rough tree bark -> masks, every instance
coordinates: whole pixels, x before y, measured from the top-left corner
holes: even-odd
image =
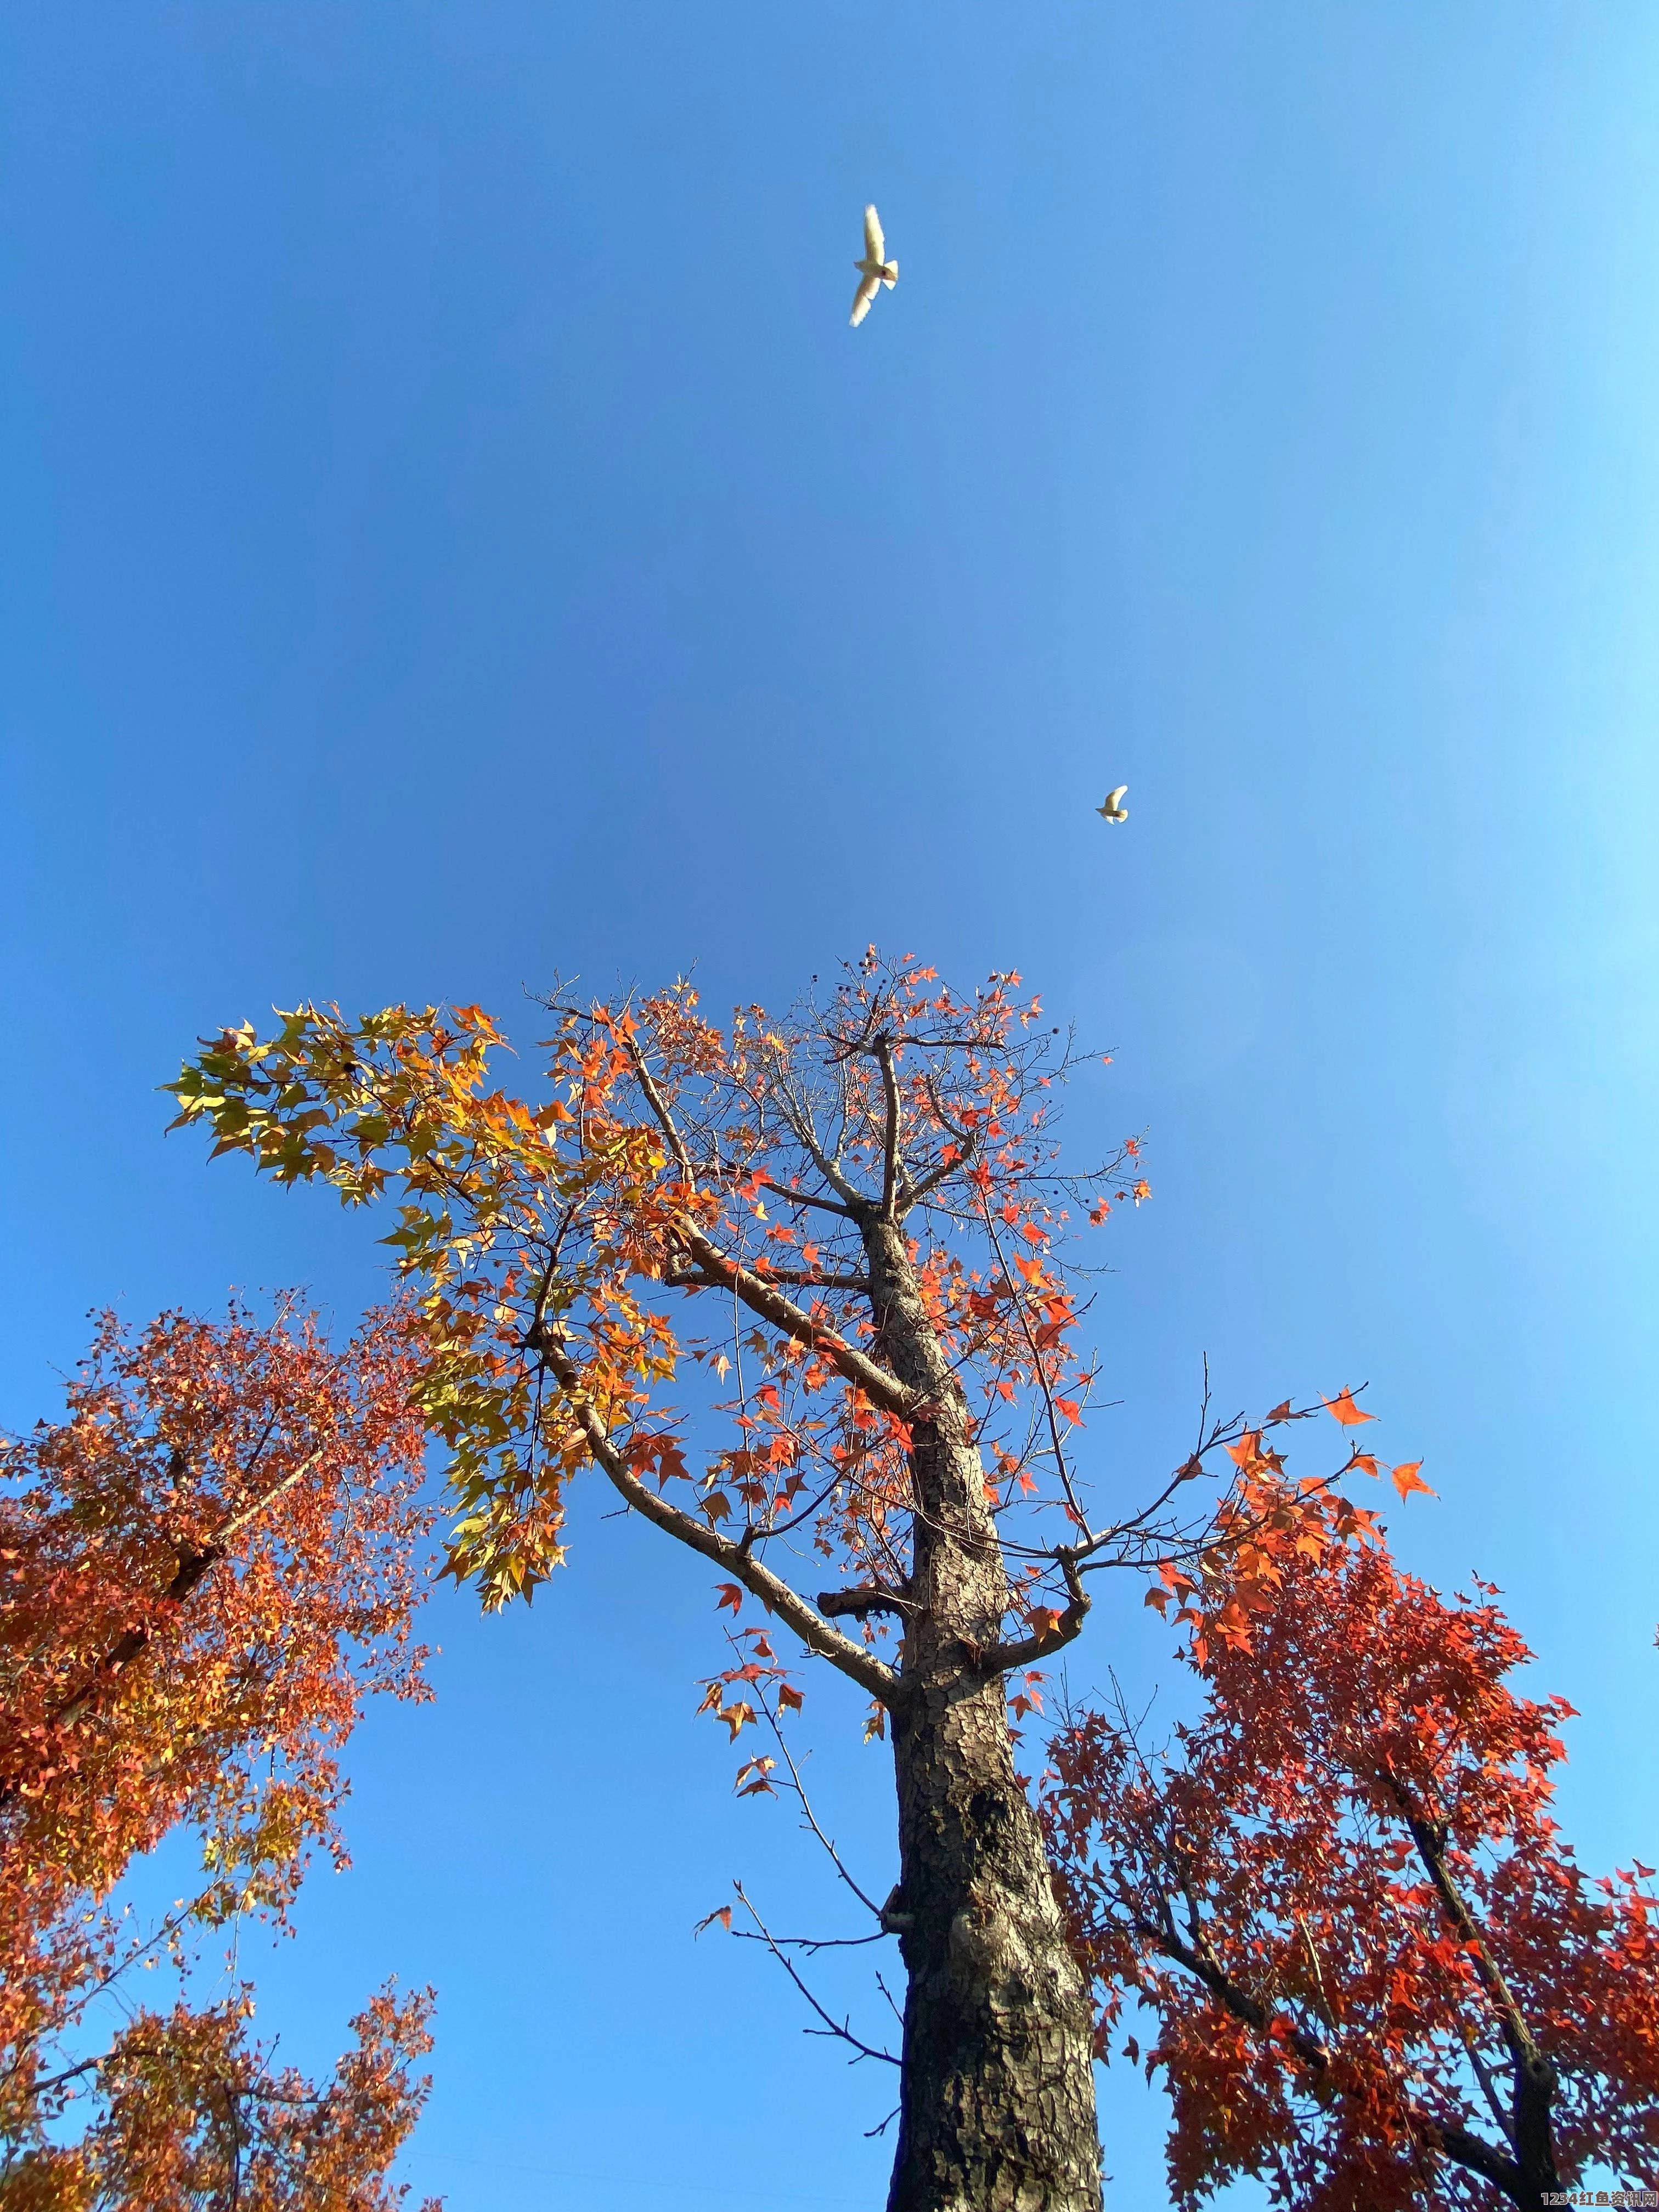
[[[888,2212],[1098,2212],[1103,2190],[1092,2066],[1092,2013],[1084,1978],[1066,1944],[1037,1820],[1014,1771],[1003,1675],[987,1673],[982,1655],[996,1646],[1007,1602],[1005,1571],[963,1396],[919,1296],[902,1228],[888,1220],[862,1224],[879,1352],[896,1374],[935,1410],[913,1428],[916,1511],[898,1698],[891,1718],[898,1801],[901,1881],[887,1911],[907,1967],[899,2133]]]

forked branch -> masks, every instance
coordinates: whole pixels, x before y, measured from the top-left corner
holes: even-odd
[[[637,1475],[612,1443],[602,1420],[583,1389],[580,1371],[561,1345],[544,1330],[540,1349],[580,1428],[592,1458],[629,1504],[665,1533],[721,1567],[785,1622],[808,1648],[826,1659],[890,1709],[900,1699],[902,1686],[896,1670],[838,1631],[789,1584],[756,1558],[746,1544],[725,1537],[656,1493]]]
[[[770,1280],[728,1256],[693,1223],[684,1219],[677,1225],[681,1240],[700,1270],[719,1286],[731,1290],[750,1310],[805,1347],[817,1352],[884,1412],[907,1422],[917,1417],[923,1401],[890,1372],[786,1296]]]
[[[1065,1648],[1080,1634],[1092,1603],[1080,1579],[1075,1556],[1063,1550],[1056,1555],[1067,1584],[1069,1601],[1064,1611],[1043,1628],[1018,1640],[1004,1641],[977,1649],[974,1656],[977,1671],[987,1677],[1031,1665]]]
[[[811,1991],[780,1943],[775,1939],[740,1882],[733,1882],[736,1894],[754,1923],[760,1937],[823,2026],[820,2030],[806,2030],[808,2033],[825,2034],[847,2043],[854,2050],[854,2064],[864,2058],[875,2058],[896,2066],[902,2063],[893,2053],[867,2044],[851,2030],[849,2021],[836,2021]]]

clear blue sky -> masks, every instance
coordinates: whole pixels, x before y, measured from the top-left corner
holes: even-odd
[[[1204,1352],[1229,1405],[1367,1379],[1394,1457],[1421,1457],[1439,1495],[1390,1516],[1406,1560],[1450,1585],[1474,1567],[1502,1583],[1549,1686],[1579,1705],[1566,1808],[1589,1863],[1655,1856],[1659,1519],[1651,1472],[1659,1079],[1659,11],[1637,4],[907,5],[27,3],[0,19],[0,734],[3,739],[3,1215],[9,1289],[0,1413],[15,1425],[50,1410],[92,1304],[216,1305],[229,1286],[309,1282],[344,1320],[378,1285],[370,1239],[318,1194],[283,1198],[162,1129],[165,1081],[198,1031],[299,1000],[481,999],[532,1037],[520,985],[700,973],[709,1003],[776,995],[872,939],[963,977],[1015,964],[1117,1060],[1074,1103],[1079,1136],[1146,1131],[1155,1202],[1118,1223],[1099,1327],[1122,1409],[1092,1430],[1103,1474],[1133,1486],[1185,1449]],[[535,1613],[487,1623],[442,1597],[437,1706],[376,1717],[354,1752],[353,1874],[315,1877],[297,1943],[257,1964],[285,2054],[321,2059],[386,1971],[440,1986],[438,2088],[408,2172],[461,2212],[726,2203],[842,2212],[881,2201],[883,2084],[843,2069],[757,1957],[689,1929],[741,1872],[782,1918],[829,1925],[836,1906],[777,1808],[732,1805],[722,1736],[690,1712],[719,1651],[704,1570],[594,1510]],[[872,1883],[890,1866],[890,1787],[881,1754],[841,1740],[825,1693],[817,1774],[836,1828]],[[1160,2106],[1115,2074],[1104,2102],[1113,2204],[1159,2201]],[[857,334],[847,329],[860,205],[875,198],[904,274]],[[1158,1631],[1125,1590],[1073,1669],[1159,1675]],[[1108,832],[1090,810],[1127,778],[1132,821]]]

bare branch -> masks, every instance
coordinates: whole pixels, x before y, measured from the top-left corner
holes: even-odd
[[[923,1076],[924,1085],[936,1119],[949,1133],[957,1148],[956,1157],[939,1163],[912,1186],[907,1180],[902,1184],[897,1204],[902,1215],[950,1176],[966,1168],[975,1154],[978,1141],[975,1131],[959,1127],[951,1116],[939,1097],[935,1079],[930,1071]]]
[[[970,1135],[956,1158],[936,1165],[913,1185],[906,1182],[898,1194],[898,1210],[901,1215],[908,1212],[937,1187],[970,1163],[975,1151],[975,1139]]]
[[[1015,1285],[1012,1271],[1009,1268],[982,1193],[979,1203],[987,1233],[1008,1287],[1032,1361],[1035,1376],[1042,1397],[1055,1464],[1073,1523],[1085,1540],[1089,1534],[1089,1525],[1073,1484],[1060,1436],[1056,1407],[1041,1353],[1030,1327],[1023,1289]]]
[[[580,1372],[562,1346],[544,1334],[542,1352],[580,1429],[592,1456],[629,1504],[662,1530],[726,1570],[785,1622],[808,1648],[825,1658],[886,1706],[895,1706],[903,1692],[896,1670],[832,1626],[785,1581],[758,1560],[746,1545],[726,1537],[656,1494],[636,1475],[611,1441],[605,1425],[583,1390]]]
[[[757,1685],[756,1697],[788,1771],[790,1787],[793,1790],[807,1826],[826,1852],[839,1878],[879,1923],[879,1934],[889,1934],[885,1915],[848,1871],[833,1839],[829,1837],[817,1821],[798,1767],[772,1703]],[[874,1938],[845,1939],[867,1942]]]
[[[756,1272],[763,1281],[833,1291],[867,1292],[871,1285],[867,1276],[826,1274],[814,1270],[777,1268],[757,1265]],[[712,1289],[729,1287],[724,1282],[706,1273],[680,1273],[661,1278],[665,1287],[677,1289]]]
[[[725,1255],[694,1223],[684,1218],[677,1225],[680,1237],[699,1267],[721,1286],[730,1288],[750,1309],[798,1342],[821,1353],[847,1380],[856,1384],[876,1405],[903,1421],[915,1419],[923,1401],[895,1376],[782,1294],[764,1278]]]
[[[645,1060],[644,1054],[633,1036],[624,1031],[622,1039],[634,1066],[639,1085],[653,1115],[663,1129],[689,1183],[695,1188],[696,1176],[689,1152]]]
[[[799,1206],[813,1207],[848,1218],[856,1218],[860,1209],[853,1205],[806,1193],[763,1177],[760,1187]]]
[[[978,1647],[974,1654],[976,1670],[988,1677],[1034,1663],[1066,1647],[1080,1634],[1092,1602],[1081,1583],[1074,1555],[1063,1551],[1056,1555],[1066,1581],[1071,1602],[1050,1626],[1017,1641],[1000,1642],[988,1647]]]
[[[1534,2063],[1540,2057],[1536,2042],[1506,1979],[1487,1945],[1482,1929],[1454,1881],[1445,1861],[1445,1831],[1425,1817],[1395,1775],[1385,1769],[1382,1779],[1413,1838],[1420,1859],[1435,1887],[1447,1917],[1474,1960],[1482,1981],[1492,2000],[1512,2059],[1519,2065]]]
[[[880,2059],[896,2066],[902,2063],[892,2053],[868,2045],[853,2033],[846,2021],[837,2023],[811,1991],[782,1948],[775,1939],[739,1882],[734,1882],[735,1892],[757,1928],[761,1937],[817,2017],[826,2024],[822,2031],[852,2045],[855,2052],[854,2063],[865,2057]]]
[[[847,1938],[810,1938],[775,1936],[770,1939],[774,1947],[799,1949],[810,1955],[814,1955],[824,1949],[843,1948],[865,1948],[887,1940],[891,1931],[881,1927],[867,1936]],[[731,1933],[736,1940],[762,1942],[767,1939],[746,1930],[732,1929]]]
[[[881,1073],[886,1113],[881,1210],[882,1218],[890,1221],[896,1218],[895,1200],[901,1170],[901,1149],[902,1126],[902,1106],[897,1080],[890,1036],[877,1038],[873,1049]]]
[[[874,1585],[817,1594],[818,1610],[827,1618],[849,1616],[862,1619],[873,1613],[884,1612],[905,1615],[920,1610],[909,1598],[878,1583]]]
[[[835,1190],[850,1212],[855,1212],[866,1201],[854,1186],[842,1175],[836,1160],[825,1152],[818,1139],[809,1107],[798,1096],[786,1076],[780,1070],[775,1088],[784,1121],[828,1184]]]

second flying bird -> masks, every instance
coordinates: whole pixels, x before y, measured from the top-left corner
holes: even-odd
[[[882,284],[892,289],[898,278],[898,263],[886,258],[884,239],[876,207],[871,204],[865,209],[864,220],[866,253],[855,264],[861,276],[849,319],[851,325],[856,328],[865,318]]]

